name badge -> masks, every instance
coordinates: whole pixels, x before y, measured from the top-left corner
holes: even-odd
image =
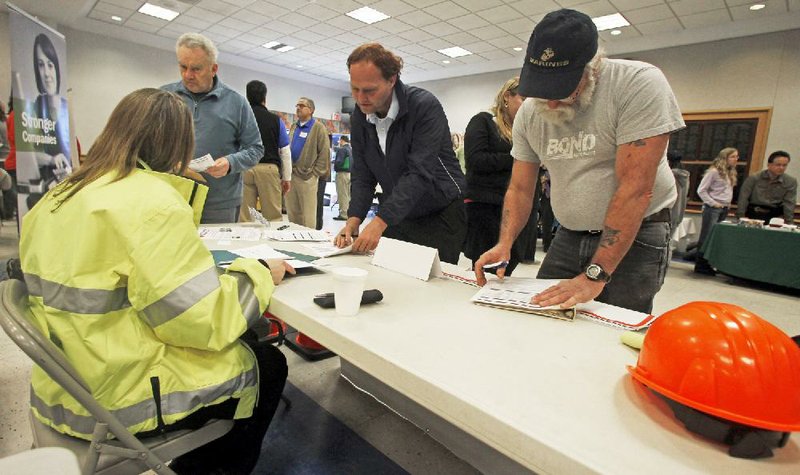
[[[306,132],[300,132],[299,135],[300,138],[306,138],[308,135],[308,133]]]

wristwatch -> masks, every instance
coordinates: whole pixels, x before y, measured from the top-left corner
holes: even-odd
[[[601,265],[596,263],[592,263],[586,268],[584,273],[589,280],[602,282],[607,283],[611,281],[611,275],[604,270]]]

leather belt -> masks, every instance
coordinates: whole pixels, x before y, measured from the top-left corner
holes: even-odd
[[[642,222],[644,223],[649,222],[671,222],[671,212],[670,208],[664,208],[644,218]]]
[[[671,213],[670,208],[664,208],[648,216],[643,219],[642,223],[657,222],[665,222],[669,223],[671,220]],[[602,230],[571,230],[563,228],[573,233],[581,234],[586,235],[598,235],[602,233]]]

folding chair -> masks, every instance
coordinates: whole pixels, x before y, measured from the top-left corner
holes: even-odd
[[[43,334],[31,316],[28,306],[28,293],[25,284],[17,279],[0,282],[0,325],[13,341],[39,366],[92,414],[95,419],[95,426],[91,442],[60,433],[43,424],[30,414],[35,447],[62,447],[72,450],[80,460],[83,475],[95,474],[123,475],[140,473],[149,469],[160,475],[174,475],[173,471],[164,463],[222,436],[233,427],[233,420],[212,420],[199,429],[174,431],[141,440],[130,433],[122,423],[94,399],[88,386],[58,347]],[[109,433],[113,435],[114,439],[106,438]]]

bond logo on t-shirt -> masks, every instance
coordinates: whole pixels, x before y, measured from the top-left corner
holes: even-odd
[[[547,145],[546,154],[548,159],[567,159],[584,158],[595,155],[595,149],[597,141],[595,134],[590,134],[581,132],[577,135],[564,137],[560,139],[549,139]]]

